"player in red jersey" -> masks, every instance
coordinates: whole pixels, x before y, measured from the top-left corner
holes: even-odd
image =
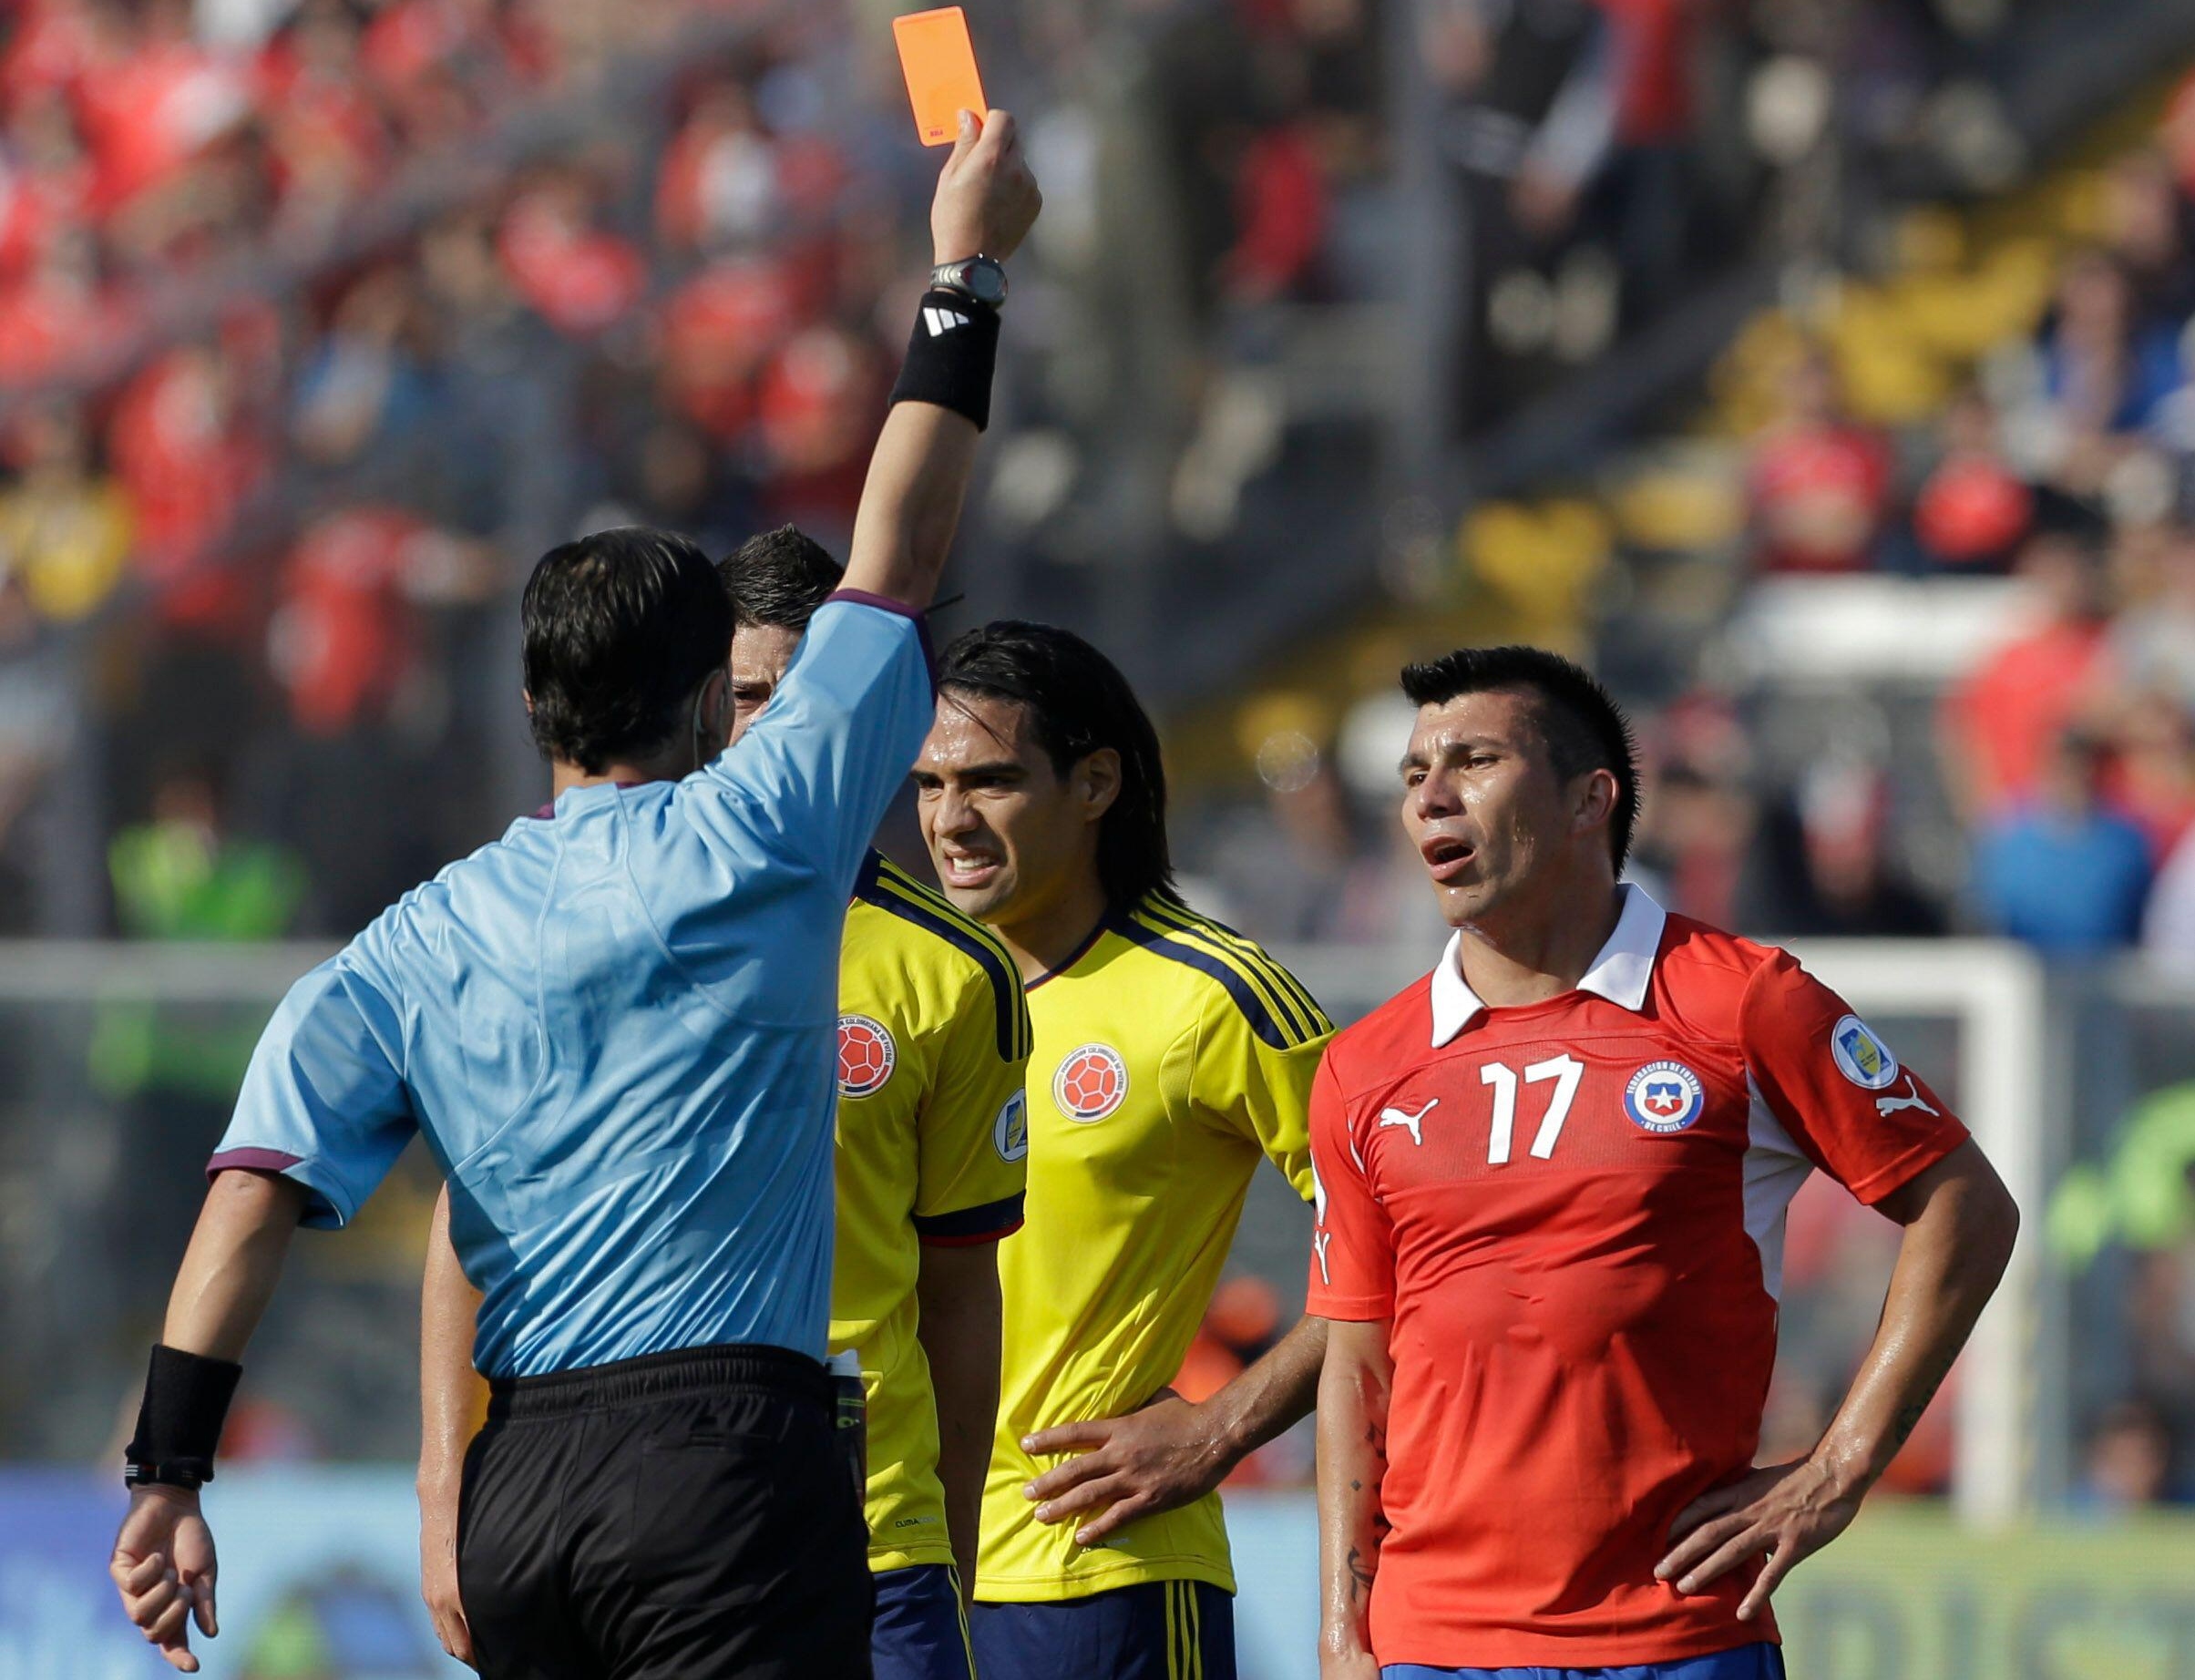
[[[1509,648],[1462,651],[1402,674],[1419,713],[1403,766],[1403,816],[1455,935],[1434,972],[1335,1039],[1312,1091],[1317,1209],[1308,1310],[1333,1321],[1318,1403],[1324,1680],[1407,1680],[1520,1670],[1694,1680],[1774,1680],[1783,1673],[1767,1600],[1793,1565],[1842,1531],[1940,1385],[2006,1264],[2018,1220],[2011,1197],[1944,1102],[1790,956],[1669,914],[1618,878],[1637,807],[1628,726],[1592,678],[1553,653]],[[1815,1168],[1905,1227],[1877,1337],[1832,1423],[1807,1458],[1753,1468],[1774,1352],[1784,1208]]]

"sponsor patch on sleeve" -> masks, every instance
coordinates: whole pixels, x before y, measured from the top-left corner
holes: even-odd
[[[1900,1064],[1892,1050],[1855,1015],[1847,1014],[1839,1019],[1831,1030],[1831,1053],[1837,1067],[1846,1080],[1863,1090],[1879,1091],[1889,1087],[1900,1074]]]

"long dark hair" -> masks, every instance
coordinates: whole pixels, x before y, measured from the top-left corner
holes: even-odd
[[[936,678],[941,696],[967,695],[1018,703],[1026,710],[1033,734],[1060,775],[1093,752],[1112,748],[1121,763],[1121,792],[1100,822],[1098,868],[1106,900],[1114,910],[1126,908],[1154,891],[1174,896],[1174,876],[1167,836],[1165,778],[1156,730],[1119,669],[1087,640],[1060,627],[1019,620],[998,620],[964,633],[945,649]]]

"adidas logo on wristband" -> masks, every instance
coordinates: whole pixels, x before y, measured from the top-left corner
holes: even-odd
[[[922,313],[931,337],[936,337],[971,324],[969,318],[965,314],[936,306],[924,306]]]

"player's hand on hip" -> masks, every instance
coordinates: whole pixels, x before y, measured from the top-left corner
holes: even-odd
[[[421,1592],[444,1651],[457,1661],[477,1668],[469,1630],[459,1594],[456,1553],[458,1489],[455,1480],[419,1483],[421,1516]]]
[[[1864,1493],[1818,1460],[1810,1458],[1758,1470],[1739,1480],[1701,1496],[1678,1515],[1671,1530],[1672,1549],[1656,1567],[1657,1579],[1675,1583],[1678,1593],[1692,1593],[1749,1560],[1766,1557],[1761,1572],[1739,1604],[1739,1618],[1749,1621],[1758,1615],[1779,1583],[1803,1559],[1835,1539],[1854,1519]]]
[[[1023,156],[1016,123],[1009,112],[994,110],[981,116],[962,112],[960,136],[943,165],[933,203],[931,220],[936,261],[943,263],[984,254],[1002,261],[1020,246],[1041,209],[1041,194]]]
[[[156,1485],[136,1489],[116,1540],[108,1569],[128,1615],[170,1665],[185,1673],[197,1673],[200,1665],[188,1646],[191,1622],[210,1639],[218,1634],[215,1597],[217,1565],[213,1537],[200,1511],[197,1491]]]
[[[1055,1525],[1089,1511],[1103,1510],[1076,1530],[1077,1544],[1092,1546],[1135,1518],[1177,1508],[1217,1488],[1236,1460],[1215,1422],[1201,1409],[1168,1390],[1141,1409],[1119,1418],[1062,1425],[1024,1438],[1023,1448],[1033,1455],[1070,1452],[1078,1455],[1038,1477],[1024,1491],[1038,1503],[1039,1521]]]

